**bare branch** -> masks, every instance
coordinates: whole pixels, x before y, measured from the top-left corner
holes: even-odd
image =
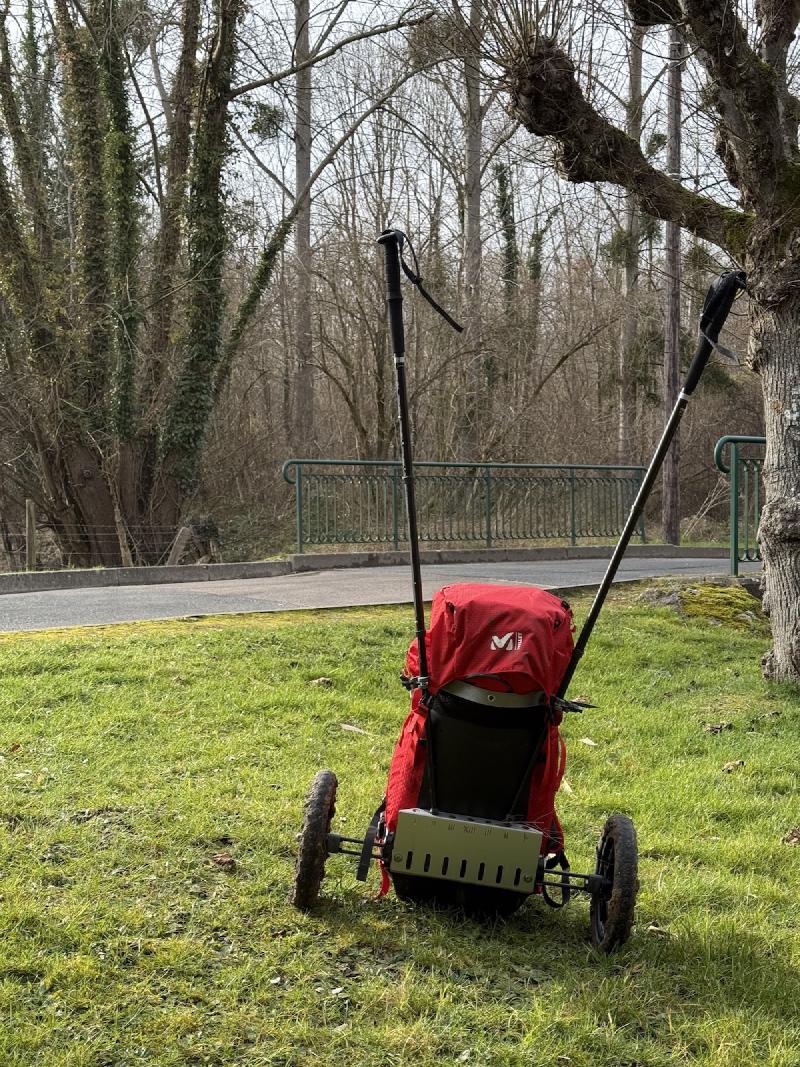
[[[164,209],[164,197],[161,174],[161,162],[158,138],[153,119],[150,113],[127,48],[123,43],[121,47],[130,79],[133,86],[149,132],[153,154],[153,163],[155,182],[155,197],[161,213]]]
[[[751,216],[689,191],[678,182],[655,169],[646,158],[639,145],[595,110],[585,98],[577,81],[572,61],[553,39],[541,36],[528,43],[527,51],[507,61],[508,84],[511,95],[511,111],[531,133],[554,139],[558,146],[558,167],[563,176],[573,182],[610,182],[638,195],[644,211],[663,220],[676,222],[698,236],[726,249],[736,257],[741,257],[752,223]]]
[[[235,123],[231,123],[230,127],[233,135],[256,166],[272,180],[275,182],[284,194],[293,200],[294,196],[293,192],[277,174],[262,161],[254,150],[246,141],[239,129]]]
[[[800,21],[800,0],[755,0],[755,12],[760,34],[760,50],[761,58],[772,66],[780,73],[785,75],[788,50]]]
[[[149,42],[149,54],[153,75],[154,81],[162,106],[162,110],[166,120],[168,129],[172,126],[173,118],[171,104],[169,97],[164,85],[156,46],[157,34],[153,33]]]
[[[699,47],[698,57],[706,68],[716,93],[716,105],[721,120],[724,148],[729,158],[724,160],[730,176],[751,203],[771,201],[781,178],[779,163],[797,159],[796,137],[793,143],[785,124],[786,92],[781,86],[781,80],[750,47],[745,29],[727,0],[683,0],[684,15],[692,36]]]
[[[340,149],[353,137],[364,121],[381,108],[399,88],[419,72],[416,67],[393,81],[368,109],[358,116],[331,148],[319,163],[302,189],[296,191],[292,206],[276,227],[269,242],[262,255],[249,289],[239,306],[220,366],[216,384],[217,393],[223,388],[242,339],[255,313],[262,295],[270,283],[275,263],[290,233],[302,205],[320,176],[333,160]]]
[[[270,86],[282,81],[315,64],[329,58],[351,44],[401,29],[410,28],[420,25],[430,20],[433,14],[427,13],[420,17],[413,19],[398,18],[395,22],[384,24],[349,35],[323,51],[313,53],[307,60],[261,79],[254,80],[232,89],[228,99],[234,99],[256,89]]]

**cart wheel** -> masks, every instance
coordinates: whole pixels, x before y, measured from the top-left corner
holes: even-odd
[[[590,910],[592,944],[604,953],[609,953],[629,939],[633,922],[635,902],[639,886],[638,875],[638,854],[635,830],[631,818],[618,814],[608,817],[598,846],[595,873],[611,881],[611,888],[605,891],[592,894]]]
[[[327,856],[327,838],[335,810],[337,783],[336,775],[331,770],[321,770],[315,777],[305,800],[303,826],[298,838],[299,845],[292,892],[290,896],[291,903],[300,910],[309,910],[317,900],[324,873]]]

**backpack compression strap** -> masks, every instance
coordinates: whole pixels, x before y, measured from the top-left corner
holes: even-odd
[[[455,680],[442,687],[442,691],[465,700],[485,706],[491,706],[505,708],[517,708],[521,709],[544,705],[548,702],[543,691],[538,691],[527,694],[521,694],[490,691],[471,684],[462,680]]]

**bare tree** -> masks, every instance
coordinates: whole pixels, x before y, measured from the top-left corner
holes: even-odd
[[[751,325],[750,363],[762,379],[768,449],[764,474],[767,496],[759,533],[765,563],[766,605],[771,614],[774,645],[763,666],[770,677],[800,679],[800,404],[796,373],[796,354],[800,340],[800,298],[796,281],[800,261],[797,246],[800,170],[797,136],[798,106],[787,79],[787,56],[800,16],[800,7],[766,0],[757,6],[752,22],[746,24],[729,6],[692,0],[636,0],[633,15],[640,24],[676,24],[689,41],[707,76],[707,95],[716,126],[716,151],[730,183],[739,194],[738,208],[688,190],[680,181],[656,169],[638,146],[585,97],[572,60],[552,30],[537,29],[531,9],[526,4],[527,22],[504,30],[506,83],[515,113],[530,132],[554,139],[561,173],[572,182],[612,182],[636,193],[648,214],[677,223],[723,249],[748,268]]]

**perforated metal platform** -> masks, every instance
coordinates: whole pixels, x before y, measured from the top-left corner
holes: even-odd
[[[514,890],[523,893],[533,893],[543,837],[540,831],[525,823],[503,823],[442,813],[434,814],[425,809],[403,809],[399,813],[390,866],[392,873],[412,875],[476,885]]]

